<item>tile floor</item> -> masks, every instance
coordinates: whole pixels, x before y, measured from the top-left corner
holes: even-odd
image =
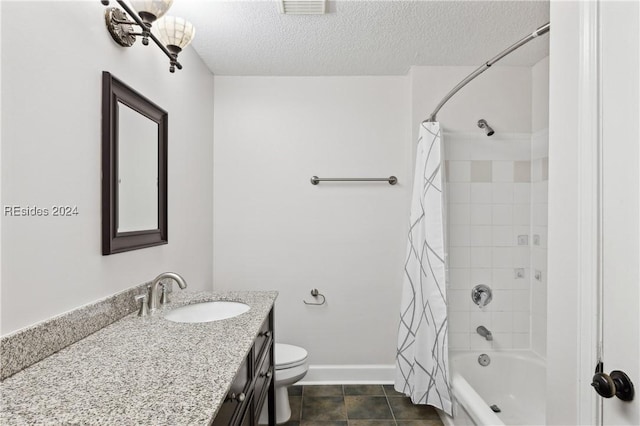
[[[429,406],[413,405],[408,398],[394,390],[392,385],[323,385],[321,386],[293,386],[289,388],[290,401],[292,412],[291,420],[284,425],[288,426],[443,426],[434,408]]]

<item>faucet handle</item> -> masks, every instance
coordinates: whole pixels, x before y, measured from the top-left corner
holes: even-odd
[[[139,310],[138,315],[139,316],[143,317],[148,315],[149,314],[147,301],[148,296],[147,292],[139,295],[135,296],[135,299],[136,303],[141,302]]]
[[[167,285],[162,282],[160,283],[161,289],[160,304],[163,305],[167,304],[170,302],[169,298]]]
[[[475,286],[472,290],[471,297],[473,301],[478,307],[482,309],[491,302],[492,298],[492,292],[490,287],[484,284],[480,284]]]

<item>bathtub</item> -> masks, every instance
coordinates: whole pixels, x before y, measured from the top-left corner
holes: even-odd
[[[490,365],[484,367],[479,364],[478,358],[482,351],[450,353],[451,383],[455,400],[453,405],[454,419],[441,412],[439,412],[444,424],[448,426],[487,425],[545,425],[546,366],[543,360],[533,353],[517,351],[505,352],[485,352],[491,359]],[[495,404],[500,408],[501,413],[494,413],[490,407]]]

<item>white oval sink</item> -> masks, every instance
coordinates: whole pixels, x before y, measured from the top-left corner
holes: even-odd
[[[249,306],[243,303],[238,302],[220,301],[211,301],[192,304],[180,307],[167,312],[164,317],[170,321],[184,323],[196,323],[209,322],[227,319],[235,317],[250,310]]]

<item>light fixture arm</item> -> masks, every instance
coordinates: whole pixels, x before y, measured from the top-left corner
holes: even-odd
[[[177,60],[177,55],[170,52],[162,43],[150,30],[150,26],[144,23],[140,17],[126,4],[124,0],[116,0],[119,5],[134,22],[122,22],[118,19],[112,21],[118,24],[131,25],[138,25],[143,29],[141,34],[128,32],[128,35],[137,36],[142,34],[144,45],[148,45],[148,38],[150,38],[163,52],[170,60],[171,68],[172,73],[174,67],[182,70],[182,65]],[[104,6],[108,6],[110,2],[109,0],[101,0],[101,2]]]

